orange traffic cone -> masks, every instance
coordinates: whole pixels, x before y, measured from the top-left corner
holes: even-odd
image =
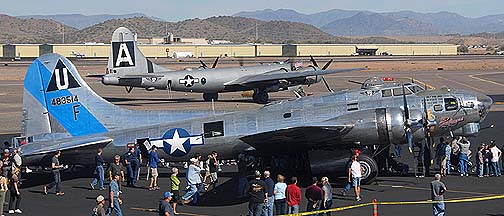
[[[372,200],[373,208],[373,216],[378,216],[377,201],[378,200],[374,199]]]

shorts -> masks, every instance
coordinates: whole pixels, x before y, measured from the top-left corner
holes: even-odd
[[[361,184],[361,177],[355,177],[353,178],[352,179],[352,184],[354,187],[362,185]]]
[[[153,177],[157,177],[158,176],[158,172],[157,168],[150,168],[152,178]]]
[[[213,172],[209,174],[211,175],[210,176],[211,182],[214,182],[218,180],[217,172]]]
[[[446,157],[444,156],[439,156],[437,159],[438,166],[439,165],[443,167],[445,167],[446,165]],[[444,162],[444,166],[443,165]]]
[[[179,190],[173,190],[171,191],[172,195],[172,201],[171,199],[170,203],[174,203],[178,202],[179,198],[180,200]]]
[[[445,159],[444,157],[442,161],[441,159],[440,166],[444,168],[445,168],[447,163],[446,156]]]

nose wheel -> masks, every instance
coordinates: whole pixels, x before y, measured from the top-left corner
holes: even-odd
[[[267,92],[263,90],[254,90],[253,97],[253,101],[260,104],[264,104],[268,103],[269,100],[269,96]]]
[[[203,97],[204,101],[217,101],[218,99],[218,93],[203,93]]]

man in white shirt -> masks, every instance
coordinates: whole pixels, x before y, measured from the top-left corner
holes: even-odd
[[[491,165],[493,173],[497,177],[501,175],[501,172],[499,164],[499,160],[502,154],[501,150],[497,147],[494,140],[492,140],[490,141],[491,149],[490,149],[492,156],[491,161]]]
[[[360,185],[362,174],[362,168],[358,160],[356,155],[352,156],[352,162],[348,172],[349,180],[348,178],[349,183],[351,181],[355,191],[356,196],[356,200],[359,201],[361,200],[360,193]]]

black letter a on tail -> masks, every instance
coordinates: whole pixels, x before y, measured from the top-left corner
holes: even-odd
[[[76,80],[61,60],[62,59],[59,59],[55,68],[47,89],[47,93],[48,92],[67,89],[80,87],[79,83]]]
[[[130,67],[135,66],[135,56],[134,49],[135,49],[133,40],[129,42],[113,42],[112,44],[113,58],[113,67]]]

